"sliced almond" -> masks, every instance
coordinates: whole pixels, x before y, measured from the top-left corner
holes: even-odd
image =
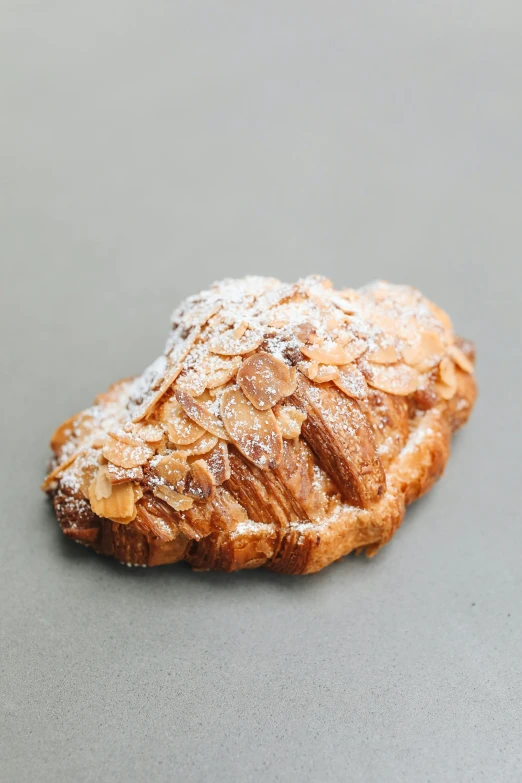
[[[319,371],[319,365],[317,361],[313,360],[309,360],[301,362],[297,365],[298,370],[311,380],[315,379]]]
[[[231,329],[218,335],[211,340],[209,345],[209,349],[212,353],[230,356],[247,354],[258,348],[261,344],[263,340],[263,335],[253,330],[247,330],[240,338],[235,338],[235,329]]]
[[[339,294],[331,294],[330,299],[334,305],[340,309],[343,313],[348,314],[355,314],[360,308],[359,304],[355,299],[351,299],[347,297],[343,296]]]
[[[231,439],[244,456],[262,469],[274,468],[281,461],[283,453],[283,442],[280,428],[272,411],[260,411],[252,404],[238,387],[228,387],[221,397],[221,416],[226,430]]]
[[[220,485],[225,481],[229,479],[231,474],[227,443],[223,441],[219,441],[217,445],[207,454],[205,459],[209,469],[214,477],[216,485]]]
[[[159,424],[147,424],[140,428],[138,432],[138,437],[142,440],[148,443],[156,443],[162,440],[164,433],[163,427]]]
[[[287,366],[284,362],[276,357],[266,353],[257,353],[244,360],[237,376],[237,381],[244,394],[257,409],[263,411],[270,409],[281,399],[293,393],[296,387],[296,370]]]
[[[218,443],[218,438],[210,433],[206,431],[203,436],[193,443],[188,445],[183,449],[183,453],[188,456],[203,455],[211,451]]]
[[[368,395],[368,388],[366,380],[363,374],[355,364],[349,364],[339,368],[339,372],[338,376],[334,381],[337,387],[341,389],[346,395],[355,399],[365,399]]]
[[[176,390],[175,395],[176,399],[182,408],[184,412],[202,431],[200,437],[205,430],[224,440],[228,439],[227,433],[218,417],[205,405],[203,401],[196,400],[188,393],[182,390]]]
[[[205,362],[206,380],[206,389],[213,389],[225,384],[235,377],[238,370],[241,365],[242,360],[240,356],[224,357],[214,354],[210,354]]]
[[[457,384],[450,385],[440,382],[436,382],[434,385],[436,391],[444,400],[448,400],[452,399],[456,392]]]
[[[422,332],[412,344],[403,347],[402,352],[403,359],[408,365],[416,368],[420,372],[424,372],[436,366],[445,350],[444,344],[440,336],[435,332]]]
[[[198,425],[192,418],[188,417],[176,397],[172,397],[162,407],[160,414],[162,420],[166,427],[169,439],[174,444],[183,446],[193,443],[203,436],[205,429]]]
[[[190,509],[194,502],[193,498],[189,497],[161,484],[153,489],[153,494],[161,500],[165,502],[177,511],[182,511]]]
[[[135,496],[132,483],[129,482],[122,484],[112,486],[112,490],[110,496],[105,498],[98,498],[96,494],[96,478],[91,485],[89,494],[89,498],[93,512],[98,516],[110,519],[117,521],[121,524],[127,524],[135,518],[136,514]]]
[[[135,482],[140,482],[143,478],[144,475],[142,467],[140,466],[134,468],[126,469],[119,467],[111,463],[106,466],[108,478],[111,484],[118,484],[125,483],[130,481]]]
[[[392,343],[388,343],[379,346],[374,349],[370,349],[367,354],[366,358],[370,361],[375,363],[387,365],[396,363],[399,359],[399,356],[396,347]]]
[[[188,392],[193,396],[196,397],[202,394],[205,390],[207,383],[206,375],[202,372],[195,369],[191,369],[189,370],[184,370],[178,378],[176,382],[176,387],[184,390]]]
[[[185,454],[181,452],[174,452],[162,458],[160,462],[155,467],[156,473],[165,481],[174,487],[180,482],[184,480],[189,470],[187,459]]]
[[[459,367],[462,371],[469,373],[473,373],[474,368],[473,364],[470,360],[458,346],[454,345],[450,345],[447,350],[448,354]]]
[[[109,434],[102,451],[104,457],[110,462],[122,468],[133,468],[146,463],[154,454],[154,450],[139,439],[122,434],[109,433]]]
[[[292,440],[299,437],[301,433],[301,428],[303,423],[307,417],[305,412],[293,406],[288,405],[278,406],[273,410],[281,431],[282,437],[288,440]]]
[[[386,365],[373,364],[366,361],[364,366],[368,373],[367,377],[367,381],[370,386],[390,394],[401,396],[406,396],[412,393],[416,390],[418,384],[419,378],[417,371],[406,364]]]
[[[334,365],[319,365],[317,374],[314,377],[314,381],[317,383],[323,383],[335,380],[338,376],[339,372],[339,368]]]
[[[453,386],[456,382],[455,366],[453,362],[448,357],[444,357],[440,363],[439,368],[439,372],[440,378],[442,382],[449,386]]]
[[[299,341],[305,344],[309,344],[314,343],[317,335],[317,331],[316,327],[312,324],[307,321],[298,325],[295,330],[296,337],[300,340]]]
[[[106,465],[101,465],[98,470],[94,480],[94,486],[93,491],[97,500],[102,500],[110,497],[112,490],[112,486],[108,474],[108,469]]]
[[[41,486],[41,488],[44,492],[50,489],[60,474],[64,472],[77,458],[82,452],[81,450],[75,452],[56,467],[48,474]]]
[[[198,500],[205,500],[212,497],[215,493],[216,483],[214,477],[207,464],[202,458],[193,462],[190,466],[190,472],[187,479],[186,489],[186,493]]]
[[[323,364],[343,365],[348,364],[361,356],[367,349],[366,343],[362,340],[354,339],[346,345],[342,345],[338,342],[331,340],[326,341],[321,345],[302,345],[301,348],[302,353],[311,359]]]

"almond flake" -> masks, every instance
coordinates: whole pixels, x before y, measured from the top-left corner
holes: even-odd
[[[183,453],[187,456],[203,455],[209,452],[217,445],[218,441],[217,437],[208,432],[205,432],[202,437],[193,443],[188,445],[183,449]]]
[[[163,427],[159,424],[147,424],[140,428],[138,432],[138,437],[142,440],[148,443],[156,443],[162,440],[164,433]]]
[[[117,521],[121,524],[127,524],[135,518],[136,514],[135,496],[132,483],[129,482],[122,484],[112,486],[112,491],[109,497],[99,499],[96,495],[96,478],[91,485],[89,494],[89,498],[93,512],[98,516],[110,519]]]
[[[207,358],[204,364],[206,375],[206,389],[213,389],[225,384],[235,377],[238,370],[241,365],[242,360],[240,356],[227,357],[227,358],[211,354]]]
[[[174,487],[180,482],[184,480],[189,470],[189,466],[185,454],[181,452],[175,452],[166,456],[156,465],[155,470],[158,475],[166,482]]]
[[[337,387],[348,396],[357,399],[365,399],[368,395],[368,388],[366,380],[363,374],[355,364],[350,364],[339,368],[339,375],[334,381]]]
[[[229,479],[231,474],[227,443],[223,441],[219,441],[217,445],[206,456],[206,463],[214,478],[216,485],[220,485],[225,481]]]
[[[439,368],[439,373],[441,381],[445,384],[451,387],[455,385],[456,381],[455,366],[451,359],[444,357],[440,363]]]
[[[307,418],[306,413],[293,406],[287,405],[282,406],[277,406],[274,410],[275,415],[284,439],[292,440],[300,436],[302,424]]]
[[[227,434],[219,418],[206,406],[202,400],[196,400],[188,393],[181,390],[176,390],[175,396],[186,415],[198,425],[202,430],[207,431],[224,440],[228,439]]]
[[[216,336],[209,344],[209,349],[212,353],[230,356],[247,354],[258,348],[261,344],[263,340],[263,335],[253,330],[249,330],[240,338],[235,338],[235,330],[232,329]]]
[[[113,484],[119,484],[131,481],[136,482],[140,482],[144,476],[142,467],[140,466],[134,468],[126,469],[117,466],[109,462],[106,467],[109,481]]]
[[[456,392],[456,384],[452,386],[441,382],[437,382],[434,384],[436,392],[445,400],[451,400]]]
[[[260,411],[252,404],[238,387],[228,387],[221,397],[221,416],[227,432],[231,439],[244,456],[261,469],[275,468],[281,460],[283,455],[283,442],[280,428],[272,411]]]
[[[60,474],[66,470],[77,458],[81,454],[83,450],[78,450],[51,471],[47,476],[41,486],[42,491],[48,491],[52,486]]]
[[[179,445],[187,445],[193,443],[202,437],[205,431],[204,429],[194,422],[192,418],[188,417],[176,397],[172,397],[162,407],[160,416],[166,428],[170,442]]]
[[[154,450],[142,441],[123,434],[110,433],[106,441],[102,451],[103,455],[106,459],[119,467],[126,468],[133,468],[146,463],[154,454]]]
[[[215,494],[216,483],[214,477],[205,460],[201,459],[192,463],[190,467],[190,472],[187,479],[186,493],[198,500],[205,500],[211,497]]]
[[[243,361],[242,365],[237,375],[237,381],[244,394],[257,409],[263,411],[270,409],[281,399],[293,393],[296,387],[296,370],[287,366],[284,362],[276,357],[266,353],[256,353]]]
[[[444,353],[444,344],[440,336],[435,332],[425,332],[417,336],[413,344],[407,345],[402,349],[402,355],[405,362],[409,365],[416,368],[420,372],[424,372],[436,366],[439,362],[441,357]]]
[[[395,347],[391,342],[387,344],[384,344],[368,352],[366,358],[370,361],[375,363],[387,365],[388,364],[393,364],[397,362],[399,358],[399,356]]]
[[[315,360],[301,361],[297,366],[299,371],[303,373],[307,377],[311,380],[315,379],[318,373],[319,369],[319,364]]]
[[[110,497],[112,490],[112,486],[108,474],[108,470],[106,465],[101,465],[98,470],[95,478],[93,491],[97,500],[102,500]]]
[[[206,386],[206,377],[204,373],[194,369],[184,370],[183,372],[178,378],[176,382],[176,388],[180,388],[190,393],[192,396],[197,397],[201,395],[205,390]]]
[[[194,502],[192,498],[182,494],[168,487],[161,485],[163,486],[158,486],[153,489],[153,494],[161,500],[165,502],[177,511],[182,511],[190,509]]]
[[[400,396],[406,396],[412,393],[416,390],[419,380],[417,371],[405,364],[387,365],[381,365],[365,362],[364,369],[368,371],[367,380],[368,384],[373,387],[387,393]]]
[[[323,383],[335,380],[338,376],[339,372],[339,368],[334,365],[319,365],[317,374],[314,376],[313,380],[317,383]]]
[[[366,351],[367,347],[366,343],[362,340],[353,340],[346,345],[342,346],[337,342],[330,340],[320,345],[301,345],[301,351],[309,358],[323,364],[344,365],[350,363],[361,356]]]
[[[462,371],[469,373],[473,373],[473,364],[463,351],[459,347],[455,345],[450,345],[447,350],[448,354],[459,367]]]
[[[346,298],[344,296],[337,294],[331,294],[330,299],[334,305],[340,309],[343,313],[348,314],[353,314],[357,313],[360,308],[358,302],[352,299]]]

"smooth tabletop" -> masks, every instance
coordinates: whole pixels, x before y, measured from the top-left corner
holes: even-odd
[[[326,2],[182,3],[99,0],[83,3],[8,0],[0,6],[0,313],[2,337],[0,688],[0,781],[21,782],[249,781],[432,783],[521,780],[522,658],[521,390],[522,10],[517,2]],[[225,276],[268,273],[289,281],[314,272],[325,274],[338,286],[358,286],[376,277],[413,284],[451,313],[458,332],[477,342],[480,397],[471,421],[455,439],[446,475],[429,495],[411,508],[396,538],[372,560],[350,557],[311,577],[280,576],[263,570],[233,574],[193,573],[185,564],[151,569],[129,569],[64,539],[39,485],[45,473],[51,431],[115,380],[140,371],[162,351],[171,312],[182,298]]]

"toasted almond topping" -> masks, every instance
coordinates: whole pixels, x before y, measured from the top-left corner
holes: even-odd
[[[440,363],[439,368],[439,372],[440,378],[442,382],[449,386],[453,386],[456,382],[455,366],[451,359],[444,357]]]
[[[290,440],[300,437],[302,423],[307,419],[306,413],[293,406],[288,405],[278,406],[273,410],[282,433],[282,438]]]
[[[142,440],[148,443],[156,443],[162,440],[164,433],[163,427],[158,423],[156,424],[149,424],[145,425],[139,429],[138,433],[138,437]]]
[[[354,314],[358,311],[359,307],[358,302],[354,299],[350,299],[338,294],[331,294],[330,299],[333,303],[337,307],[345,314]]]
[[[401,396],[406,396],[412,393],[416,390],[418,383],[418,374],[416,370],[405,364],[385,365],[373,364],[367,361],[363,367],[368,371],[367,381],[370,386],[390,394]]]
[[[366,358],[370,361],[379,364],[387,365],[388,364],[393,364],[397,362],[399,358],[396,348],[393,344],[388,342],[372,350],[368,351]]]
[[[297,366],[298,370],[311,380],[315,379],[318,373],[319,369],[319,364],[314,360],[301,361]]]
[[[74,453],[65,460],[51,471],[47,476],[41,486],[42,491],[46,491],[50,489],[59,475],[67,469],[77,458],[81,454],[83,450],[81,449]]]
[[[305,322],[300,324],[296,327],[295,333],[300,342],[307,344],[312,344],[317,336],[317,330],[315,326],[309,322]]]
[[[183,452],[175,452],[166,456],[157,464],[155,469],[157,474],[169,484],[175,487],[177,483],[184,480],[189,470],[189,467],[186,456]]]
[[[219,441],[212,451],[206,455],[206,461],[209,469],[214,477],[216,485],[220,485],[225,481],[229,479],[231,474],[227,443],[223,441]]]
[[[238,387],[228,387],[221,397],[221,416],[226,430],[231,439],[244,456],[262,469],[275,468],[283,457],[283,445],[281,431],[272,410],[260,411],[252,404]]]
[[[319,365],[317,374],[315,375],[313,380],[317,383],[323,383],[335,380],[338,376],[339,372],[339,368],[334,365],[326,365],[322,364],[324,365]]]
[[[192,369],[188,370],[184,370],[178,378],[176,382],[176,388],[182,389],[195,397],[200,396],[205,391],[207,379],[205,374],[197,369]]]
[[[193,443],[188,445],[183,449],[183,453],[188,456],[203,455],[208,453],[215,447],[218,442],[218,438],[210,433],[209,432],[205,432],[202,437]]]
[[[234,378],[241,364],[242,360],[240,356],[224,357],[210,354],[205,362],[206,380],[206,389],[213,389],[225,384]]]
[[[451,400],[456,392],[456,385],[450,385],[440,382],[436,382],[434,385],[436,392],[445,400]]]
[[[439,335],[435,332],[423,332],[421,335],[417,335],[413,343],[405,346],[402,350],[402,355],[405,363],[419,370],[419,372],[424,372],[436,366],[439,362],[445,350],[443,341]]]
[[[333,382],[348,396],[357,399],[365,399],[368,395],[368,388],[366,380],[363,374],[355,364],[349,364],[339,368],[339,376]]]
[[[102,451],[104,457],[115,465],[126,469],[133,468],[146,463],[154,454],[154,450],[139,439],[134,439],[129,436],[122,434],[109,433],[109,436],[106,441]]]
[[[257,409],[263,411],[270,409],[281,399],[293,393],[296,387],[296,373],[295,368],[290,368],[282,361],[276,357],[266,353],[257,353],[244,360],[237,376],[237,381],[244,394]]]
[[[246,332],[248,328],[248,324],[245,320],[236,327],[233,333],[233,337],[237,340],[241,339]]]
[[[187,445],[193,443],[202,437],[205,431],[202,427],[197,424],[192,418],[188,417],[176,397],[171,397],[162,407],[160,414],[162,420],[166,427],[169,439],[173,443],[177,445]]]
[[[109,481],[113,484],[119,484],[131,481],[134,482],[140,482],[144,476],[142,467],[140,466],[134,468],[126,469],[117,466],[109,462],[106,467]]]
[[[235,330],[231,329],[218,335],[209,343],[209,350],[213,353],[230,356],[247,354],[258,348],[263,340],[263,335],[255,331],[251,330],[246,331],[241,338],[235,338]]]
[[[469,359],[459,347],[455,345],[450,345],[447,350],[448,354],[459,367],[462,371],[469,373],[473,373],[474,368],[472,363]]]
[[[216,483],[214,477],[207,464],[202,458],[193,462],[190,466],[190,472],[187,479],[186,493],[198,500],[205,500],[211,497],[215,494]]]
[[[153,493],[154,495],[165,502],[177,511],[189,510],[193,504],[193,498],[186,496],[166,486],[162,485],[154,488]]]
[[[135,518],[136,514],[135,496],[132,483],[128,482],[123,484],[113,485],[110,496],[105,498],[98,498],[96,494],[96,488],[97,480],[95,479],[91,485],[89,494],[89,498],[93,512],[98,516],[116,521],[122,524],[127,524]]]
[[[189,394],[181,390],[176,390],[175,394],[176,398],[186,414],[191,419],[203,430],[211,433],[217,437],[227,441],[228,438],[227,433],[218,417],[205,404],[206,400],[196,400]]]
[[[338,342],[330,340],[320,345],[302,345],[301,350],[307,357],[323,364],[344,365],[349,363],[360,357],[366,351],[367,347],[366,343],[362,340],[353,340],[346,345],[342,345]]]
[[[107,466],[102,464],[98,469],[98,470],[94,480],[94,484],[93,491],[96,498],[98,500],[109,498],[112,492],[112,485],[109,478]]]

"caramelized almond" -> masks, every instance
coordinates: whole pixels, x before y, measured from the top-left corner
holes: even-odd
[[[138,437],[142,440],[148,443],[156,443],[162,440],[164,434],[163,427],[159,424],[147,424],[139,429],[138,433]]]
[[[296,387],[296,373],[295,368],[290,368],[282,361],[276,357],[266,353],[257,353],[244,360],[237,376],[237,381],[243,392],[250,402],[260,411],[265,411],[271,408],[281,399],[293,393]]]
[[[168,487],[161,485],[153,489],[153,494],[161,500],[165,502],[177,511],[189,510],[193,504],[193,498],[182,494]]]
[[[235,377],[238,370],[241,365],[242,360],[240,356],[224,357],[214,354],[210,354],[205,362],[206,384],[206,389],[213,389],[225,384]]]
[[[101,465],[98,470],[94,480],[94,486],[93,491],[97,500],[102,500],[110,497],[112,490],[112,486],[108,474],[108,470],[106,465]]]
[[[313,380],[317,383],[323,383],[334,380],[338,377],[339,371],[339,367],[332,365],[319,365],[317,374],[315,375]]]
[[[444,357],[440,363],[439,368],[439,374],[442,382],[449,386],[453,386],[456,382],[455,366],[450,358]]]
[[[283,442],[280,428],[272,411],[260,411],[252,404],[238,387],[229,387],[223,394],[221,400],[221,416],[226,430],[231,439],[244,456],[261,469],[275,468],[281,460],[283,453]]]
[[[193,443],[188,445],[183,451],[187,456],[201,455],[206,454],[212,450],[217,445],[218,441],[217,437],[206,431],[203,436]]]
[[[227,443],[223,441],[219,441],[217,445],[207,454],[205,459],[209,469],[214,477],[216,485],[220,485],[225,481],[229,479],[231,474]]]

